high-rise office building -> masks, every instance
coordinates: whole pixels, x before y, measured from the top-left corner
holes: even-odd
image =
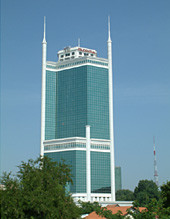
[[[46,55],[47,43],[45,37],[45,20],[44,22],[44,36],[42,44],[42,94],[41,117],[41,155],[49,157],[56,161],[63,159],[71,166],[71,172],[73,176],[73,184],[68,185],[68,188],[75,200],[80,199],[84,201],[115,201],[115,177],[114,154],[113,119],[113,98],[112,75],[112,44],[110,36],[110,23],[109,21],[108,53],[108,59],[98,58],[96,50],[89,49],[78,46],[73,48],[67,47],[58,52],[58,62],[46,61]],[[111,192],[109,192],[101,188],[107,188],[111,186]]]
[[[122,182],[121,171],[121,167],[115,167],[115,191],[122,190]]]

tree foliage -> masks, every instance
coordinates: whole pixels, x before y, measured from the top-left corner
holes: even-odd
[[[167,183],[162,185],[161,187],[161,191],[155,192],[153,193],[155,194],[157,194],[156,198],[152,198],[153,196],[153,194],[151,195],[150,196],[151,191],[149,189],[149,193],[150,197],[147,198],[147,200],[149,200],[145,206],[146,206],[146,210],[140,213],[138,209],[138,206],[141,206],[138,200],[134,202],[134,207],[137,207],[135,212],[130,212],[130,213],[133,217],[139,219],[137,218],[148,219],[153,218],[166,219],[170,218],[170,182],[168,181]],[[143,189],[147,187],[146,186],[144,183],[145,187],[144,185]],[[153,185],[151,186],[155,185],[151,183],[150,186]],[[155,187],[153,191],[157,190],[155,189]],[[139,184],[141,182],[140,180]],[[142,180],[145,181],[147,180]],[[142,189],[141,187],[140,189]],[[148,190],[147,191],[148,193]]]
[[[137,200],[139,204],[139,206],[146,206],[151,200],[155,198],[157,200],[159,200],[160,194],[159,189],[158,191],[158,186],[151,180],[140,180],[137,187],[135,188],[134,193],[135,200]]]
[[[161,188],[161,197],[163,200],[163,207],[166,208],[170,207],[170,181],[166,182],[168,183],[162,185]]]
[[[131,191],[127,189],[121,189],[123,190],[118,190],[116,193],[116,201],[133,201],[134,199],[134,193]]]
[[[72,182],[69,165],[68,167],[64,162],[52,162],[49,158],[45,157],[43,158],[39,158],[36,160],[30,160],[26,163],[24,162],[19,166],[19,170],[16,176],[12,177],[11,173],[2,175],[1,183],[6,187],[0,190],[1,208],[1,217],[4,218],[25,218],[23,219],[32,218],[58,218],[62,219],[67,218],[77,218],[79,214],[79,208],[75,205],[71,196],[67,193],[65,188],[68,182]]]
[[[81,214],[89,214],[94,211],[96,212],[96,214],[102,217],[109,219],[119,219],[123,218],[122,214],[123,213],[119,212],[116,214],[112,214],[112,211],[107,209],[106,207],[101,207],[101,205],[97,202],[92,202],[94,203],[89,202],[85,202],[79,201]]]
[[[102,217],[109,219],[122,219],[125,217],[121,214],[123,213],[121,211],[117,212],[119,213],[113,214],[111,210],[109,210],[105,207],[101,207],[103,208],[98,208],[95,210],[96,214]]]
[[[99,207],[101,207],[98,202],[93,202],[93,203],[88,201],[88,202],[79,201],[80,209],[81,214],[89,214],[94,211]]]
[[[128,213],[133,216],[134,219],[152,219],[157,218],[162,219],[166,219],[170,218],[170,209],[167,208],[167,209],[163,207],[163,203],[161,199],[157,201],[156,199],[153,199],[146,205],[146,209],[141,212],[140,213],[138,206],[137,208],[134,201],[134,209],[135,209],[134,211],[128,210]]]

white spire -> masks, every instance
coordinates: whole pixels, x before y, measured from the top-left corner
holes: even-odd
[[[115,170],[114,153],[114,134],[113,117],[113,86],[112,63],[112,43],[110,35],[110,17],[108,17],[108,39],[107,43],[108,49],[108,67],[109,85],[109,114],[110,132],[110,159],[111,177],[111,201],[115,201]]]
[[[110,16],[108,16],[108,41],[111,41],[110,32]]]
[[[45,95],[46,79],[46,61],[47,47],[47,43],[45,37],[45,16],[44,19],[44,35],[42,43],[42,89],[41,87],[42,91],[41,104],[41,148],[40,155],[43,156],[44,154],[44,147],[43,143],[45,139],[45,99],[46,93]]]
[[[43,43],[46,43],[46,17],[44,15],[44,32]]]

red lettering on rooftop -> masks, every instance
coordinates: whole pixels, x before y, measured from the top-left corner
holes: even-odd
[[[77,49],[82,52],[86,52],[96,54],[96,52],[91,50],[79,48]]]

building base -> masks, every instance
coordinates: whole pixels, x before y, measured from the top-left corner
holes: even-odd
[[[89,201],[87,198],[87,193],[76,193],[72,194],[72,196],[76,204],[79,200],[82,201],[86,202],[88,201],[93,202],[97,201],[95,202],[110,202],[111,200],[111,194],[101,193],[91,193],[91,196]]]
[[[113,205],[115,204],[121,206],[132,206],[133,201],[111,201],[111,194],[105,193],[91,193],[91,197],[90,202],[98,202],[103,207],[107,206],[108,205]],[[77,205],[79,200],[84,202],[88,202],[87,198],[87,194],[85,193],[76,193],[72,194],[73,200]]]

